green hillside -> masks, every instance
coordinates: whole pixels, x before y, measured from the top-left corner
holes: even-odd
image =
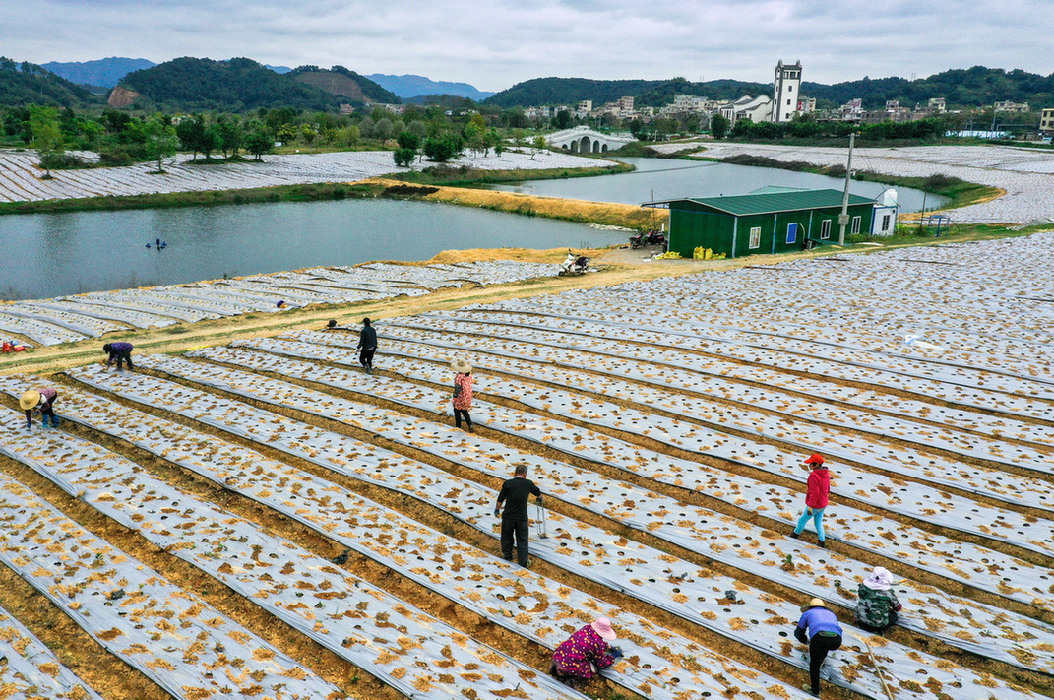
[[[20,106],[30,104],[53,105],[69,107],[77,107],[93,101],[92,95],[85,89],[59,77],[38,66],[27,62],[19,64],[9,58],[0,56],[0,106]]]
[[[248,58],[235,58],[225,61],[184,57],[128,74],[120,83],[120,87],[133,91],[162,107],[186,110],[204,110],[245,111],[260,108],[274,108],[287,107],[322,111],[337,110],[342,98],[310,85],[301,84],[288,75],[281,75]]]

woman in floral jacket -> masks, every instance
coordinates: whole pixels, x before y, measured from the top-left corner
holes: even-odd
[[[463,359],[457,359],[452,362],[452,367],[456,373],[452,400],[455,420],[455,427],[461,428],[463,418],[469,432],[473,432],[473,425],[469,413],[472,402],[472,386],[471,365]]]
[[[622,654],[621,649],[608,644],[616,638],[609,619],[601,617],[575,632],[554,651],[550,674],[571,687],[580,688],[600,670],[610,667]]]

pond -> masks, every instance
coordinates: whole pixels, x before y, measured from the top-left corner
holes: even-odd
[[[0,216],[0,252],[7,274],[0,282],[0,297],[7,299],[39,298],[122,287],[188,283],[231,276],[276,272],[321,265],[349,265],[376,260],[422,261],[449,249],[516,247],[543,249],[562,247],[583,248],[626,243],[626,233],[569,223],[433,203],[384,200],[345,200],[337,202],[280,203],[188,208]],[[162,251],[155,248],[156,238],[168,243]]]
[[[772,168],[680,159],[618,158],[637,167],[635,171],[621,174],[578,178],[526,181],[516,185],[498,185],[494,189],[546,196],[607,202],[635,204],[687,197],[704,197],[743,194],[768,185],[817,189],[832,188],[842,191],[845,179],[802,172]],[[935,209],[949,200],[919,190],[897,187],[901,212],[921,211],[924,203],[927,210]],[[890,186],[879,183],[852,180],[850,184],[850,193],[874,199],[879,197]]]

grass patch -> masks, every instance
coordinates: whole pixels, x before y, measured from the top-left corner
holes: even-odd
[[[424,185],[444,185],[462,187],[485,187],[491,184],[505,184],[531,180],[582,177],[628,172],[634,170],[634,166],[622,162],[615,165],[596,167],[490,170],[475,169],[465,166],[443,165],[430,166],[422,170],[389,175],[388,178]]]
[[[83,211],[108,211],[137,209],[229,205],[271,202],[296,202],[338,200],[346,198],[363,198],[377,196],[384,189],[361,183],[318,183],[259,188],[196,192],[182,192],[120,196],[109,196],[0,203],[0,215],[11,214],[43,213]]]

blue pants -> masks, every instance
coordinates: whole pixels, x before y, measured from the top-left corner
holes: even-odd
[[[825,532],[823,526],[823,517],[825,508],[812,508],[812,513],[810,514],[810,508],[807,506],[800,517],[794,531],[795,534],[800,534],[804,529],[809,519],[812,518],[820,541],[825,541]]]

